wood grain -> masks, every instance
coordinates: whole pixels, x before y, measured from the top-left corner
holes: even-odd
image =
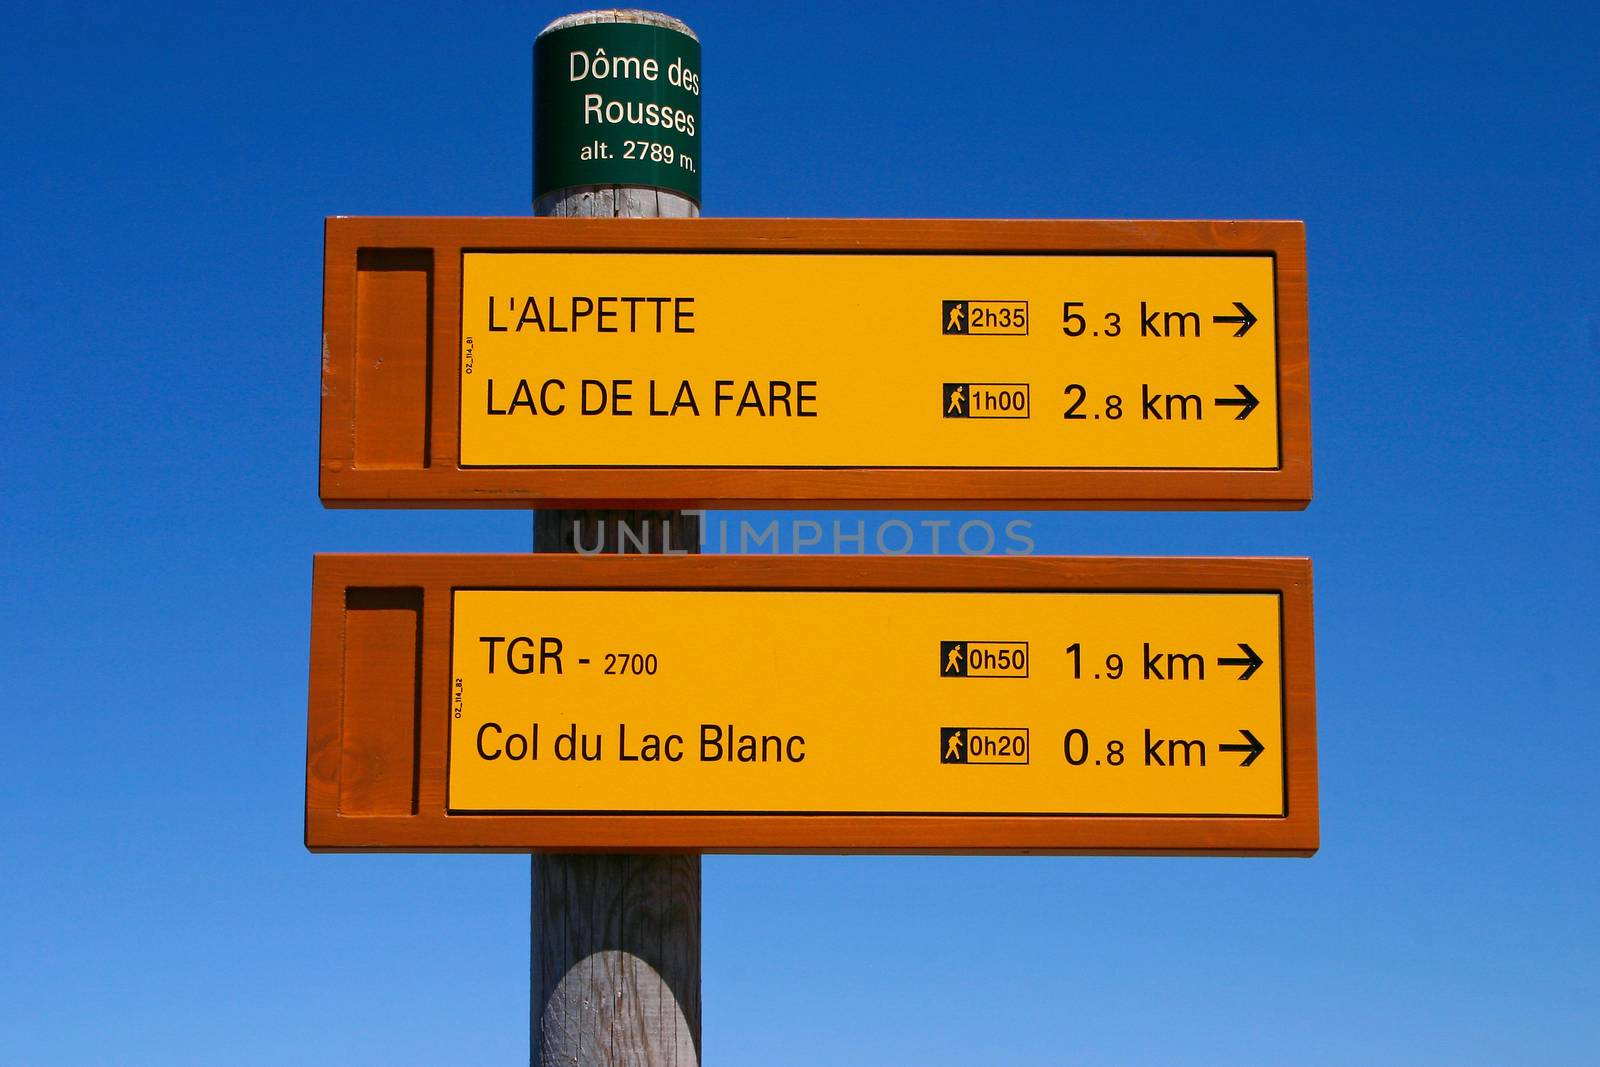
[[[512,556],[317,556],[313,591],[312,662],[307,779],[306,843],[312,850],[621,852],[1016,853],[1307,855],[1319,845],[1311,568],[1305,559],[968,557],[582,556],[532,554]],[[1276,592],[1282,596],[1285,767],[1288,805],[1285,817],[700,815],[449,815],[445,788],[449,718],[451,590],[456,587],[547,589],[794,589]],[[420,588],[423,601],[421,717],[416,814],[360,814],[339,808],[339,750],[345,705],[367,697],[345,686],[341,663],[349,588]]]
[[[532,927],[534,931],[531,981],[534,1064],[698,1065],[701,1027],[700,962],[700,875],[698,857],[643,855],[562,855],[537,857],[533,867]]]
[[[429,320],[432,304],[432,253],[426,250],[368,249],[356,256],[354,367],[350,380],[354,390],[354,463],[360,469],[423,469],[428,466],[429,378],[431,347]],[[394,411],[410,411],[412,418],[393,419]]]
[[[347,591],[343,649],[343,686],[362,698],[345,703],[340,725],[339,809],[348,814],[406,815],[416,811],[417,734],[420,724],[421,590],[410,588],[351,588]]]
[[[1300,222],[716,219],[542,218],[331,218],[326,227],[321,495],[327,506],[713,508],[806,507],[1240,509],[1302,509],[1312,497],[1309,362],[1304,225]],[[431,359],[430,409],[404,399],[383,415],[408,433],[426,433],[430,446],[426,461],[410,468],[363,466],[357,445],[355,292],[358,258],[376,249],[428,250],[433,262],[432,352],[456,353],[459,343],[462,249],[715,251],[1074,252],[1271,253],[1276,264],[1281,466],[1272,470],[757,468],[460,468],[458,367],[456,358]]]

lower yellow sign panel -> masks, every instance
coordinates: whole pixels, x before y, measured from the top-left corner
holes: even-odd
[[[1273,593],[924,592],[457,589],[453,595],[448,810],[453,813],[627,812],[1281,816],[1286,814],[1281,596]]]

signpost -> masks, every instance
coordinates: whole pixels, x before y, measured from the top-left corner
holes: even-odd
[[[328,505],[711,507],[822,506],[1300,508],[1311,492],[1303,227],[1299,223],[639,220],[602,226],[571,219],[333,219],[327,229],[322,494]]]
[[[535,42],[534,202],[536,219],[329,218],[326,226],[320,494],[327,506],[536,507],[535,556],[317,556],[314,582],[305,841],[313,851],[532,851],[531,1059],[537,1063],[699,1063],[700,852],[1312,854],[1318,843],[1310,566],[1308,560],[579,556],[573,535],[617,523],[645,547],[659,523],[674,546],[697,547],[694,507],[1301,509],[1312,496],[1304,227],[1296,222],[701,220],[701,45],[683,22],[654,12],[603,9],[556,19]]]
[[[684,557],[669,559],[535,556],[318,557],[315,589],[308,844],[317,849],[720,851],[1311,853],[1317,844],[1309,563],[1299,560]]]

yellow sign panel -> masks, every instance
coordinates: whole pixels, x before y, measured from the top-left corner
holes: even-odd
[[[1274,265],[1272,255],[1080,254],[1045,255],[468,252],[462,256],[460,463],[468,467],[619,466],[982,468],[1274,469],[1280,465]]]
[[[1279,816],[1286,814],[1279,595],[1270,593],[680,591],[676,590],[457,590],[454,594],[448,808],[457,813],[636,812],[1192,815]]]

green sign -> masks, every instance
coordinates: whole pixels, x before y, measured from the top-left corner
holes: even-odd
[[[542,34],[535,43],[534,197],[572,185],[648,185],[680,193],[699,203],[701,198],[700,163],[700,44],[694,37],[665,27],[627,23],[604,23],[568,27]]]

